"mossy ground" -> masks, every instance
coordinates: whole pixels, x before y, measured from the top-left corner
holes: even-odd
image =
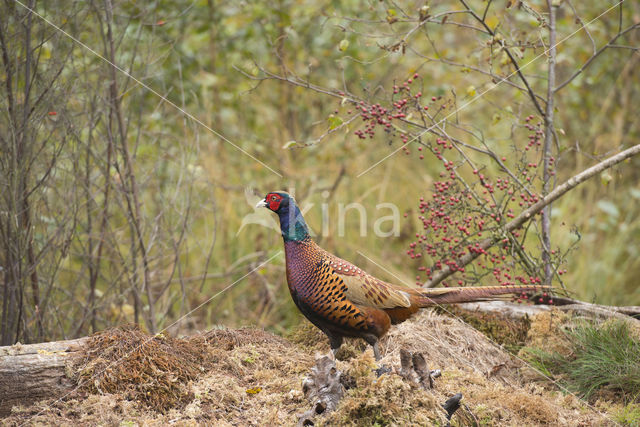
[[[434,309],[443,314],[447,313],[455,315],[474,328],[487,336],[493,341],[498,343],[511,353],[516,353],[526,344],[528,332],[531,326],[531,319],[527,316],[517,319],[509,319],[497,313],[480,312],[465,310],[452,304],[445,310],[438,308]]]
[[[32,406],[15,408],[11,415],[0,422],[4,425],[79,425],[296,425],[298,415],[310,408],[301,391],[301,381],[314,364],[316,356],[328,352],[327,339],[306,321],[295,332],[284,338],[256,329],[216,330],[186,338],[151,337],[134,328],[121,328],[97,334],[84,359],[74,368],[80,385],[77,392],[60,401],[42,401]],[[611,425],[637,416],[633,409],[610,402],[599,403],[594,410],[576,397],[535,381],[524,375],[522,362],[490,341],[481,333],[459,320],[425,310],[413,319],[393,328],[381,345],[383,356],[381,363],[398,369],[400,348],[423,353],[431,369],[440,369],[442,373],[433,390],[424,390],[393,373],[377,378],[372,369],[376,366],[370,349],[357,340],[349,340],[339,354],[337,367],[352,378],[352,384],[337,410],[317,420],[319,425],[445,425],[445,414],[439,405],[457,392],[463,393],[462,408],[453,416],[452,425]],[[533,319],[530,331],[545,330]],[[548,318],[540,321],[548,325]]]

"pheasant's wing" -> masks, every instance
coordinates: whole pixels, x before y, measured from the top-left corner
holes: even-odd
[[[410,294],[407,292],[391,284],[385,282],[374,277],[352,264],[339,258],[327,253],[328,257],[328,262],[334,274],[338,276],[345,285],[347,289],[345,293],[347,298],[352,302],[357,305],[382,309],[405,308],[411,306]]]

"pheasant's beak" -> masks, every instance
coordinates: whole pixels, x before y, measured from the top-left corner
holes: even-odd
[[[257,203],[255,207],[257,208],[262,207],[267,207],[268,205],[265,199],[263,199]]]

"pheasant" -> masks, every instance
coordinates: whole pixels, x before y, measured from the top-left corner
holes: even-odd
[[[491,299],[499,295],[549,290],[548,287],[531,285],[513,286],[458,287],[423,289],[397,286],[378,279],[358,267],[323,250],[311,239],[307,225],[293,197],[284,192],[270,192],[255,207],[265,207],[278,214],[285,248],[287,282],[293,301],[304,316],[308,319],[328,337],[334,355],[341,346],[344,337],[362,338],[373,347],[375,359],[381,360],[378,341],[389,330],[391,325],[405,321],[421,308],[443,304],[470,302]]]

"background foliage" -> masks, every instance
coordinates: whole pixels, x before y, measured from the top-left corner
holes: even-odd
[[[525,94],[476,71],[509,72],[509,64],[494,43],[466,29],[474,20],[463,16],[424,25],[407,37],[427,5],[429,15],[464,9],[459,2],[385,1],[154,1],[22,2],[7,0],[0,4],[0,24],[4,39],[0,121],[2,140],[2,215],[3,343],[70,338],[125,322],[138,321],[157,331],[234,285],[171,329],[182,331],[214,325],[256,325],[282,332],[299,320],[284,283],[284,260],[279,233],[246,220],[273,221],[268,212],[254,212],[255,194],[288,188],[302,205],[313,204],[306,215],[308,224],[319,233],[324,202],[332,219],[339,203],[361,202],[368,210],[367,234],[362,237],[356,212],[349,213],[345,236],[338,236],[338,223],[332,220],[319,244],[382,278],[398,281],[371,262],[380,263],[407,282],[413,282],[416,263],[404,254],[420,224],[415,211],[421,197],[429,195],[442,166],[435,158],[398,153],[360,177],[360,173],[390,153],[401,143],[380,131],[372,138],[358,139],[359,119],[328,133],[350,117],[339,97],[265,77],[265,71],[281,76],[294,76],[331,91],[345,90],[372,104],[388,98],[391,87],[418,72],[425,97],[438,97],[458,108],[486,89],[492,90],[456,113],[455,120],[478,133],[493,151],[508,156],[526,116],[538,114]],[[636,278],[640,273],[640,176],[639,159],[632,159],[569,193],[552,207],[552,244],[564,252],[580,239],[567,261],[564,283],[578,298],[605,304],[640,305],[640,291]],[[634,101],[640,94],[639,57],[640,34],[636,29],[615,40],[620,47],[605,50],[556,96],[557,178],[559,183],[604,157],[638,142],[640,123]],[[575,4],[563,1],[558,8],[558,82],[566,80],[623,27],[640,23],[640,4],[628,1],[601,16],[615,2],[586,1]],[[519,43],[520,60],[535,90],[543,90],[546,76],[546,2],[495,1],[485,21]],[[381,238],[372,233],[373,222],[382,215],[374,206],[390,201],[407,214],[398,237]],[[483,11],[488,2],[470,1],[470,7]],[[49,22],[28,13],[28,5]],[[589,33],[578,29],[590,20]],[[274,255],[274,260],[245,276]]]

